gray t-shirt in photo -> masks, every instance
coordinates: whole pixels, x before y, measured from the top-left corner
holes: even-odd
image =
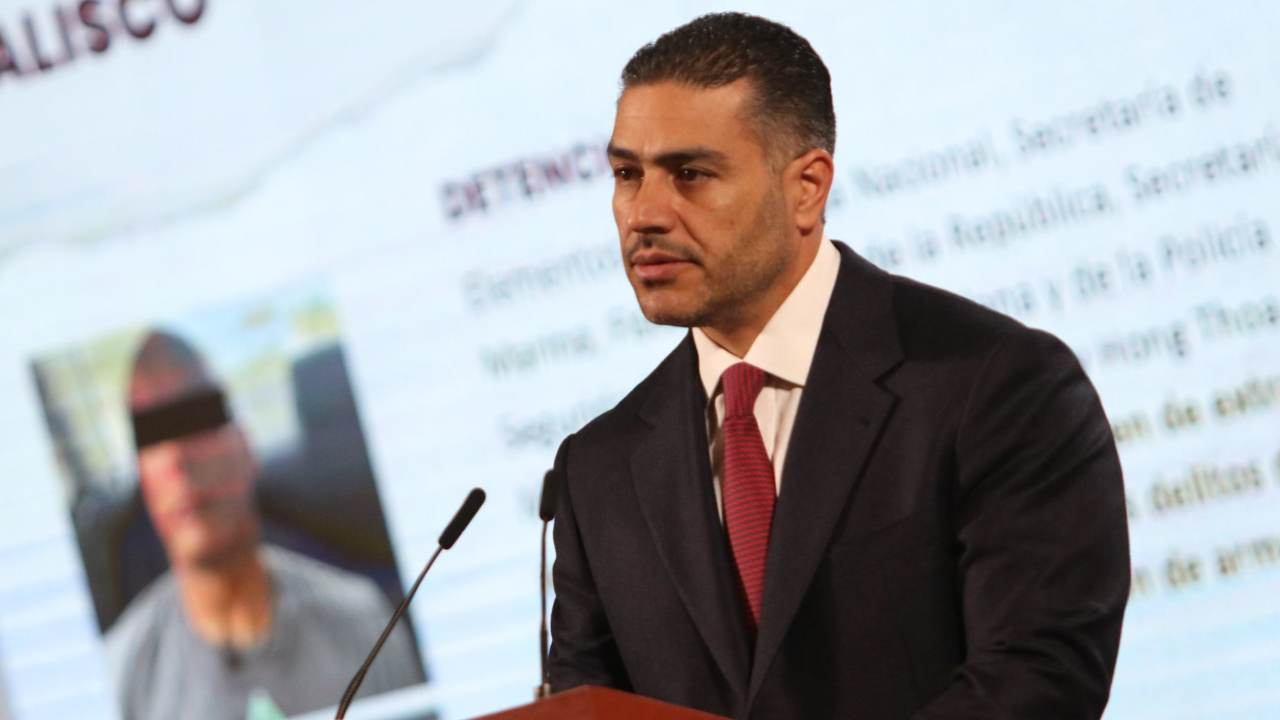
[[[273,624],[268,638],[257,647],[239,653],[209,645],[194,633],[187,623],[173,573],[160,577],[134,599],[106,635],[107,655],[126,720],[243,720],[251,694],[264,692],[286,716],[334,705],[381,632],[393,609],[373,581],[276,546],[265,546],[262,554],[273,586]],[[403,622],[394,631],[366,676],[359,698],[424,682],[414,643]]]

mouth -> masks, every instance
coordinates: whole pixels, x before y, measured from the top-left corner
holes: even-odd
[[[165,514],[171,523],[178,524],[194,522],[206,522],[226,513],[235,503],[234,499],[225,493],[210,493],[202,495],[198,494],[175,502],[167,508]]]
[[[169,522],[172,526],[177,526],[206,520],[211,511],[215,509],[214,504],[209,502],[188,502],[177,504],[169,508],[166,514]]]
[[[663,251],[650,249],[636,252],[631,255],[630,262],[633,271],[638,279],[645,282],[658,282],[672,279],[683,270],[693,267],[695,263],[684,257]]]

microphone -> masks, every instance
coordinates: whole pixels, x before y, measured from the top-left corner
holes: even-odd
[[[539,517],[545,524],[554,520],[559,488],[558,479],[553,470],[548,470],[545,475],[539,505]]]
[[[464,500],[462,505],[439,537],[438,541],[439,547],[446,550],[451,548],[476,514],[486,498],[485,492],[479,488],[473,488]]]
[[[547,662],[549,651],[546,599],[546,590],[547,570],[546,566],[547,546],[547,537],[549,524],[554,518],[559,486],[559,479],[553,469],[545,473],[539,505],[539,516],[542,521],[540,593],[541,601],[540,628],[540,651],[541,683],[535,690],[535,699],[541,699],[551,696],[551,691]]]
[[[438,546],[397,608],[367,657],[348,685],[338,705],[335,720],[343,719],[373,661],[393,630],[397,622],[403,615],[427,573],[443,550],[450,549],[473,518],[485,500],[485,492],[479,488],[475,488],[470,491],[459,509],[438,539]]]

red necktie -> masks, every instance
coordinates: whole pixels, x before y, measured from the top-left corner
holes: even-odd
[[[774,509],[776,489],[773,469],[754,415],[755,401],[765,382],[765,372],[746,363],[737,363],[726,370],[721,379],[725,401],[725,416],[722,427],[724,446],[724,474],[722,486],[724,518],[741,587],[749,613],[749,623],[754,634],[760,622],[768,545]]]

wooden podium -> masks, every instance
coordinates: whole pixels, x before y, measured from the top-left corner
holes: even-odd
[[[615,690],[597,687],[585,686],[572,689],[523,706],[476,718],[473,720],[726,720],[720,716],[686,708]]]

